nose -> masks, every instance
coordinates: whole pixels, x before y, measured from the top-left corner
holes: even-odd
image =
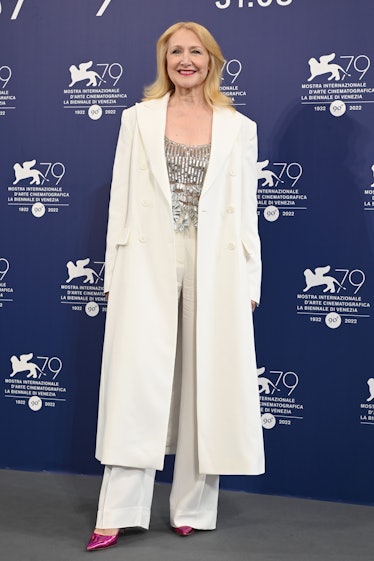
[[[181,60],[181,64],[184,65],[189,65],[191,61],[191,59],[190,54],[188,50],[184,50],[182,53]]]

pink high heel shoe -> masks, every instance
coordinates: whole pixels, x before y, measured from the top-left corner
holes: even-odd
[[[175,533],[182,537],[186,537],[191,535],[195,532],[194,528],[193,528],[189,526],[182,526],[180,527],[174,527],[173,530]]]
[[[119,532],[113,535],[104,535],[93,532],[86,548],[87,551],[96,551],[102,549],[108,548],[116,545],[117,544]]]

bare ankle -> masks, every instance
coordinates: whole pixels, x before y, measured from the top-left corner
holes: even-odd
[[[116,535],[117,534],[119,529],[117,528],[101,529],[103,528],[95,528],[94,532],[97,534],[108,536]]]

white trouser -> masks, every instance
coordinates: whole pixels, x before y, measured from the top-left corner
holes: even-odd
[[[187,525],[197,529],[207,530],[216,528],[219,482],[219,476],[200,474],[198,470],[197,445],[196,378],[196,231],[192,225],[186,232],[176,234],[176,250],[178,294],[182,294],[183,313],[182,320],[182,378],[178,436],[173,481],[170,499],[170,524],[174,527]],[[149,525],[155,473],[154,469],[142,469],[117,466],[106,466],[100,494],[96,527],[100,529],[131,527],[140,527],[148,529]]]

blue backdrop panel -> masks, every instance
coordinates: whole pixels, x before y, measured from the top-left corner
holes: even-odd
[[[0,451],[0,467],[97,473],[102,469],[94,458],[98,389],[106,304],[102,294],[106,223],[112,165],[122,110],[141,99],[143,87],[155,77],[155,42],[164,29],[176,21],[193,20],[207,26],[219,42],[226,58],[221,89],[232,97],[238,109],[259,123],[258,197],[264,268],[262,303],[255,315],[259,384],[267,458],[267,473],[259,477],[222,477],[222,486],[251,491],[367,503],[374,503],[372,480],[374,421],[374,373],[372,360],[374,272],[374,62],[371,0],[342,1],[304,0],[194,0],[187,3],[147,0],[127,4],[116,0],[68,0],[58,3],[24,0],[0,1],[0,259],[1,383],[0,406],[3,445]],[[171,480],[172,462],[169,458],[160,479]]]

